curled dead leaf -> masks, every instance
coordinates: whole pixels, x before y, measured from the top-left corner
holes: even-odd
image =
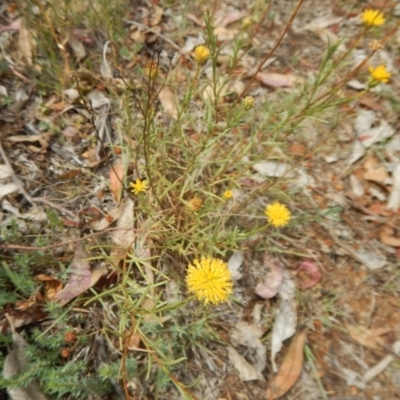
[[[303,352],[304,346],[307,336],[307,330],[302,330],[294,336],[288,351],[278,372],[269,382],[266,392],[266,400],[272,400],[277,399],[285,394],[290,390],[300,377],[302,371],[304,356]]]
[[[394,230],[391,226],[387,225],[385,226],[384,226],[380,233],[380,238],[381,242],[389,246],[396,247],[400,247],[400,238],[397,238],[393,236]]]
[[[303,289],[307,289],[312,287],[319,283],[322,278],[322,275],[320,271],[318,266],[316,264],[309,261],[303,261],[300,265],[297,270],[297,274],[298,274],[302,271],[306,272],[310,278],[306,281],[301,283],[300,286]]]
[[[282,284],[283,280],[283,268],[279,265],[278,260],[273,259],[267,252],[264,257],[264,265],[267,265],[269,267],[269,271],[266,276],[264,281],[256,285],[255,291],[257,295],[265,299],[269,299],[275,296],[278,292]]]

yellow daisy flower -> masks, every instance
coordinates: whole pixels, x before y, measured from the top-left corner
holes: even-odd
[[[366,9],[362,14],[362,20],[365,25],[372,26],[378,26],[383,25],[385,21],[384,14],[379,10],[370,9]]]
[[[369,67],[369,71],[371,75],[372,80],[378,83],[382,82],[384,83],[388,82],[391,75],[391,73],[386,69],[385,65],[381,65],[375,68],[371,67]]]
[[[194,259],[193,264],[188,266],[186,281],[189,292],[193,292],[197,299],[205,304],[211,303],[216,304],[226,301],[233,290],[233,284],[231,280],[231,274],[226,263],[219,259],[203,257],[200,260]]]
[[[233,196],[233,192],[231,190],[227,190],[223,193],[223,197],[228,200],[229,198],[230,200]]]
[[[276,227],[284,226],[287,225],[291,217],[291,213],[290,212],[286,206],[278,202],[275,202],[275,203],[267,205],[265,209],[265,215],[267,216],[268,220],[269,223]]]
[[[194,51],[194,58],[195,62],[199,65],[203,65],[206,62],[210,55],[210,51],[208,47],[204,45],[200,45],[196,47]]]
[[[148,184],[146,180],[144,180],[136,179],[135,183],[131,182],[130,185],[132,193],[133,193],[136,195],[141,192],[143,192],[147,190],[148,188]]]

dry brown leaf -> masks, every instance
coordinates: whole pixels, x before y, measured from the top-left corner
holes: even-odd
[[[125,171],[125,167],[121,159],[117,159],[110,170],[109,174],[110,188],[112,195],[116,203],[120,202],[123,189],[123,183],[122,183]]]
[[[33,65],[33,54],[35,46],[35,42],[31,34],[22,22],[21,24],[18,37],[18,48],[21,55],[21,61],[25,63],[26,65],[31,66]]]
[[[241,380],[244,381],[258,380],[265,381],[264,376],[243,357],[232,347],[228,345],[228,357],[231,362],[235,368],[238,372]]]
[[[122,205],[122,211],[117,221],[116,227],[120,228],[112,233],[111,240],[114,246],[111,251],[110,257],[114,265],[118,265],[121,260],[125,259],[127,255],[131,250],[133,244],[135,240],[135,234],[133,229],[134,219],[134,202],[129,198]]]
[[[282,396],[290,390],[300,377],[302,371],[304,355],[303,352],[304,345],[307,337],[307,331],[304,330],[297,333],[293,338],[289,349],[277,374],[270,380],[266,393],[266,400],[272,400],[277,399]]]
[[[153,27],[160,24],[161,21],[163,16],[163,9],[159,6],[153,3],[152,6],[153,7],[153,11],[151,15],[150,23],[151,27]]]
[[[64,288],[56,295],[55,300],[62,306],[66,304],[71,300],[75,298],[85,291],[90,287],[91,283],[91,278],[90,263],[86,260],[87,258],[86,252],[84,251],[82,243],[79,241],[76,247],[74,258],[71,267],[71,271],[68,282]]]
[[[396,247],[400,247],[400,238],[397,238],[393,236],[394,230],[391,226],[387,225],[385,226],[384,226],[380,233],[380,241],[385,244],[389,246]]]
[[[364,177],[367,180],[372,181],[383,184],[387,184],[386,183],[389,178],[389,175],[386,170],[384,166],[380,166],[380,167],[373,169],[371,169],[365,172]]]
[[[122,205],[119,206],[109,211],[107,215],[100,219],[101,220],[96,219],[88,223],[87,222],[87,227],[93,230],[97,231],[101,231],[105,229],[106,229],[119,218],[123,209]]]
[[[158,95],[158,97],[165,111],[175,119],[176,119],[178,115],[178,111],[176,105],[175,96],[172,92],[168,87],[164,86],[160,91]]]
[[[51,276],[43,274],[39,275],[35,277],[40,281],[45,282],[44,299],[45,300],[53,300],[60,291],[61,291],[62,287],[62,282],[61,282],[57,279]]]
[[[366,347],[376,350],[382,350],[383,346],[385,346],[385,339],[381,337],[393,330],[389,328],[377,328],[371,329],[361,326],[353,326],[348,324],[346,327],[352,339],[358,343]]]

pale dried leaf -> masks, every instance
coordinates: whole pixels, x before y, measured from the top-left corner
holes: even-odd
[[[347,323],[346,327],[352,339],[363,346],[376,350],[382,350],[385,345],[385,340],[381,337],[393,330],[390,328],[377,328],[371,329],[361,326],[354,326]]]
[[[15,192],[16,192],[19,190],[19,186],[15,183],[1,184],[0,182],[0,199],[4,198],[3,197]]]
[[[26,27],[25,24],[21,23],[19,31],[18,40],[18,49],[21,54],[21,59],[26,65],[31,66],[33,65],[33,53],[35,45],[35,42],[30,32]]]
[[[236,10],[233,10],[233,11],[226,15],[224,15],[218,18],[214,22],[216,26],[226,27],[226,26],[239,20],[245,16],[246,14],[245,12]]]
[[[289,169],[289,165],[285,163],[276,162],[272,161],[263,161],[253,165],[253,169],[262,175],[270,177],[281,177],[285,175],[288,171]]]
[[[366,150],[365,146],[357,139],[353,142],[353,144],[352,151],[348,161],[347,164],[350,165],[357,161],[365,154]]]
[[[400,164],[397,164],[392,173],[393,180],[393,184],[391,193],[390,193],[387,205],[387,209],[390,210],[396,211],[399,209],[400,205]]]
[[[57,295],[55,299],[58,303],[62,306],[78,296],[89,288],[91,284],[91,276],[90,265],[88,261],[86,260],[87,258],[86,252],[84,251],[82,243],[78,242],[75,252],[71,267],[71,270],[68,283]]]
[[[386,139],[392,136],[395,132],[394,128],[388,124],[384,121],[380,126],[372,128],[368,130],[363,132],[358,138],[367,149],[374,144]]]
[[[88,223],[88,227],[93,230],[97,231],[101,231],[107,228],[119,218],[121,214],[123,209],[123,208],[122,204],[120,206],[113,209],[108,212],[106,216],[99,220],[95,220],[92,222]]]
[[[158,97],[165,111],[175,119],[176,119],[178,115],[178,111],[177,109],[175,96],[172,92],[168,87],[164,86],[159,92]]]
[[[386,258],[381,254],[368,251],[363,248],[361,248],[356,251],[354,251],[355,254],[359,260],[361,262],[370,270],[376,270],[384,267],[388,262]]]
[[[62,133],[63,136],[70,138],[77,138],[79,134],[79,130],[76,127],[72,126],[66,126],[61,133]]]
[[[124,164],[121,159],[117,159],[110,170],[109,175],[110,187],[111,193],[115,202],[118,203],[120,202],[123,190],[123,181],[125,170]]]
[[[287,354],[286,355],[280,368],[278,373],[270,380],[266,392],[266,396],[267,400],[272,400],[277,399],[289,391],[297,381],[301,374],[303,366],[304,355],[303,351],[307,335],[306,329],[297,333],[293,338]]]
[[[297,316],[295,294],[295,284],[289,272],[284,270],[284,278],[283,283],[279,291],[280,299],[280,304],[272,331],[271,346],[271,365],[275,373],[277,370],[275,362],[275,356],[280,350],[284,341],[292,336],[296,332]]]
[[[234,39],[238,33],[238,30],[234,29],[228,29],[224,27],[220,26],[219,26],[214,29],[214,34],[217,35],[219,41],[230,41]]]
[[[301,82],[300,78],[292,74],[284,74],[268,72],[260,72],[256,75],[256,79],[262,83],[267,86],[274,87],[274,88],[283,87],[292,88],[296,82]]]
[[[83,44],[75,34],[71,31],[68,37],[68,43],[72,50],[76,60],[79,63],[82,59],[86,57],[86,52],[85,48]]]
[[[115,247],[113,247],[110,256],[114,264],[118,265],[119,261],[125,259],[127,255],[132,249],[135,240],[135,236],[133,228],[134,222],[134,203],[129,197],[122,205],[122,211],[117,221],[116,228],[119,228],[113,232],[111,236],[111,240]]]
[[[228,357],[230,361],[238,372],[239,376],[242,381],[247,381],[258,380],[265,381],[264,376],[243,357],[232,347],[228,345]]]
[[[238,251],[234,252],[228,261],[228,269],[229,269],[231,273],[231,277],[234,281],[239,279],[242,277],[242,273],[239,270],[244,260],[244,253],[243,249]]]
[[[199,26],[201,27],[205,27],[205,22],[197,18],[197,16],[193,14],[189,13],[188,12],[187,17],[188,19],[194,22]]]
[[[112,243],[117,246],[121,247],[125,249],[130,250],[133,244],[135,239],[135,235],[133,230],[134,218],[134,204],[133,202],[129,197],[122,206],[122,211],[116,225],[119,229],[112,233]]]
[[[265,299],[269,299],[273,297],[277,294],[281,287],[283,282],[283,269],[277,260],[272,258],[267,252],[264,257],[264,265],[269,267],[269,272],[267,273],[264,281],[258,283],[255,289],[256,294],[261,297]]]
[[[24,348],[26,344],[25,340],[16,332],[13,332],[13,342],[14,340],[13,348],[7,356],[4,362],[3,371],[3,378],[8,379],[20,374],[28,362],[24,354]],[[46,400],[47,398],[41,391],[39,386],[36,381],[32,381],[29,385],[23,388],[22,387],[10,388],[7,391],[11,400]]]
[[[151,26],[153,27],[160,24],[161,21],[163,16],[163,9],[159,6],[153,3],[152,4],[153,10],[151,14],[150,25]]]
[[[110,67],[107,60],[107,52],[108,46],[110,42],[108,41],[107,40],[103,47],[102,62],[100,68],[100,72],[103,78],[106,79],[111,79],[113,75]]]
[[[4,164],[0,165],[0,180],[3,179],[5,179],[11,176],[11,174],[10,170],[8,166]]]
[[[324,15],[326,16],[315,18],[305,25],[302,29],[314,32],[320,29],[328,28],[329,27],[333,25],[337,24],[343,20],[343,17],[332,17],[328,15]]]
[[[230,336],[232,344],[237,345],[242,345],[247,347],[254,348],[256,352],[256,356],[257,360],[255,368],[261,373],[265,368],[267,359],[266,354],[266,346],[262,343],[260,339],[263,335],[263,331],[260,326],[241,321],[236,324]]]

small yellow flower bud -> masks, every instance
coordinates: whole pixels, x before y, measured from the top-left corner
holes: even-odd
[[[194,58],[195,62],[199,65],[203,65],[206,62],[210,55],[210,51],[208,47],[204,45],[200,45],[196,47],[194,51]]]
[[[250,110],[254,105],[254,98],[251,96],[247,96],[243,99],[242,104],[244,109],[246,110]]]
[[[252,24],[252,19],[247,17],[248,18],[245,18],[242,22],[242,29],[246,31],[249,29]]]
[[[370,50],[375,51],[380,50],[383,46],[382,42],[378,40],[374,39],[369,43]]]

